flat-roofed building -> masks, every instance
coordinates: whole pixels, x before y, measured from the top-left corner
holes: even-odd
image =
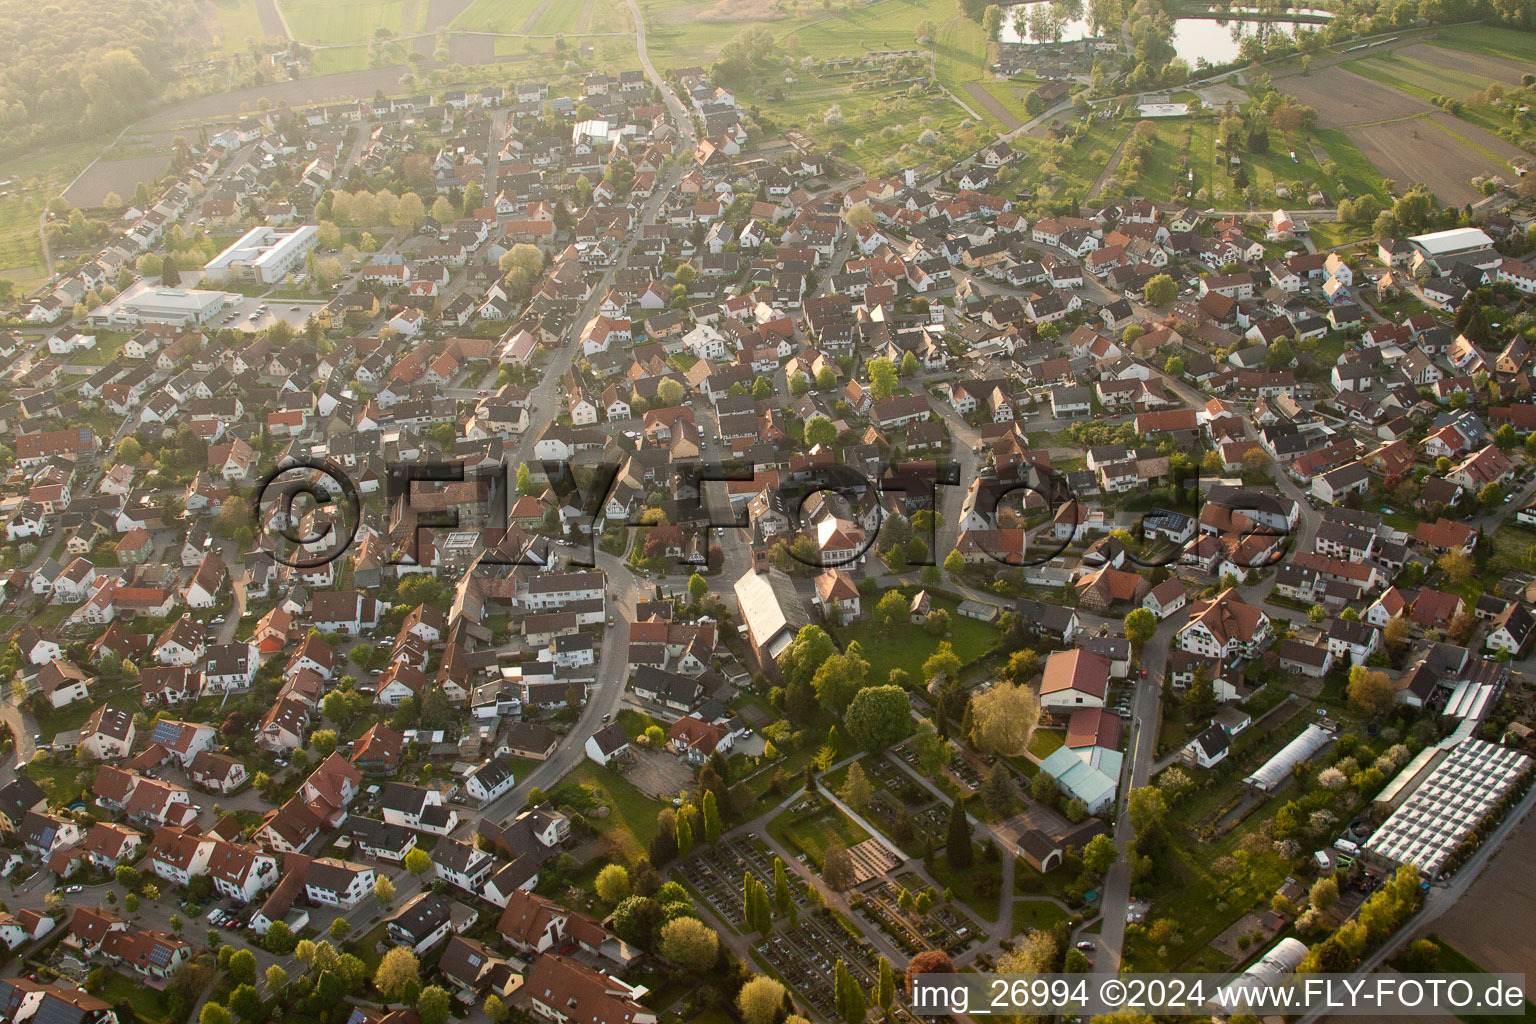
[[[263,226],[252,228],[204,266],[203,273],[205,281],[229,281],[272,284],[282,281],[287,275],[303,266],[306,255],[318,246],[318,231],[312,224],[285,229]]]

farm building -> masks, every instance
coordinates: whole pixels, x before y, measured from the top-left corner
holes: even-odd
[[[1273,790],[1289,778],[1293,767],[1308,760],[1333,739],[1333,733],[1319,724],[1309,724],[1305,730],[1244,780],[1245,784],[1266,792]]]

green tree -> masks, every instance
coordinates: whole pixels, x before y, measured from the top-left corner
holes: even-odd
[[[415,1008],[423,1024],[446,1024],[449,1017],[451,1004],[448,992],[440,986],[430,985],[422,989],[417,999]]]
[[[702,973],[709,970],[715,963],[718,955],[719,941],[717,933],[694,917],[680,917],[667,922],[661,929],[660,953],[664,958],[693,971]]]
[[[905,739],[911,730],[911,704],[907,693],[902,687],[886,685],[868,687],[859,690],[848,706],[844,721],[850,737],[865,750],[878,752]]]
[[[374,894],[380,905],[387,908],[391,905],[395,897],[396,891],[395,886],[388,877],[381,874],[376,876],[374,887]]]
[[[885,629],[892,630],[908,621],[909,603],[900,591],[892,590],[882,596],[876,607],[875,614],[877,622]]]
[[[974,852],[972,846],[972,828],[959,798],[955,797],[952,802],[947,825],[945,856],[950,868],[954,870],[962,870],[970,868],[974,859]]]
[[[812,447],[830,447],[836,442],[838,434],[835,425],[826,416],[816,415],[807,420],[804,426],[804,436],[806,445]]]
[[[717,800],[713,790],[705,790],[702,802],[702,813],[706,843],[713,845],[717,844],[722,832],[722,824],[718,808]]]
[[[952,580],[958,579],[964,573],[966,566],[963,556],[956,550],[952,550],[944,557],[943,568]]]
[[[745,1024],[773,1024],[781,1010],[786,994],[784,986],[775,979],[762,975],[756,975],[744,984],[736,997],[736,1005]]]
[[[623,865],[616,864],[607,864],[597,875],[594,885],[597,895],[607,904],[616,905],[631,894],[631,884],[628,872]]]
[[[688,583],[688,590],[691,602],[698,605],[708,593],[708,582],[703,576],[696,572],[690,576]]]
[[[404,946],[394,946],[385,953],[375,971],[373,982],[376,989],[388,1000],[398,999],[410,985],[420,984],[420,965],[416,954]]]
[[[898,374],[895,366],[890,360],[883,357],[875,357],[867,362],[866,367],[871,383],[871,394],[878,401],[894,396],[898,383]]]
[[[1178,293],[1178,286],[1169,274],[1158,274],[1150,278],[1144,288],[1144,298],[1148,305],[1165,305],[1174,301]]]
[[[1118,858],[1118,852],[1113,841],[1108,835],[1100,834],[1091,839],[1083,849],[1081,857],[1084,873],[1095,878],[1102,878]]]
[[[687,816],[680,814],[676,816],[676,843],[679,856],[686,858],[693,848],[695,840],[692,829]]]

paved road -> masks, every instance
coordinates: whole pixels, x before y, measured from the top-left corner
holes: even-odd
[[[627,681],[627,622],[633,619],[637,602],[654,596],[654,583],[635,574],[619,559],[594,548],[597,564],[607,578],[610,597],[609,610],[618,620],[615,626],[606,629],[599,657],[598,679],[582,714],[569,733],[561,739],[553,755],[521,780],[509,793],[480,809],[475,818],[501,819],[523,807],[531,788],[550,788],[585,758],[584,743],[623,703]],[[567,342],[543,371],[541,381],[530,395],[530,421],[535,424],[553,421],[558,411],[557,396],[560,382],[579,348],[577,334],[595,313],[615,273],[610,268],[592,290],[592,295],[569,331]],[[633,0],[629,0],[636,27],[637,48],[647,76],[663,96],[689,148],[693,147],[694,131],[683,106],[650,63],[645,47],[644,24]],[[676,187],[689,162],[674,163],[666,181],[643,207],[640,216],[642,222],[652,221],[664,198]],[[531,429],[521,438],[509,460],[514,464],[530,461],[538,431]],[[635,232],[614,265],[623,267],[640,233]],[[474,827],[468,820],[460,831]]]

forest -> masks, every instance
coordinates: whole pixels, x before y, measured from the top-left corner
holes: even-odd
[[[0,161],[41,145],[105,135],[108,140],[133,120],[143,115],[167,84],[177,63],[197,56],[197,45],[184,29],[195,8],[168,0],[54,0],[44,5],[35,0],[0,0]]]

